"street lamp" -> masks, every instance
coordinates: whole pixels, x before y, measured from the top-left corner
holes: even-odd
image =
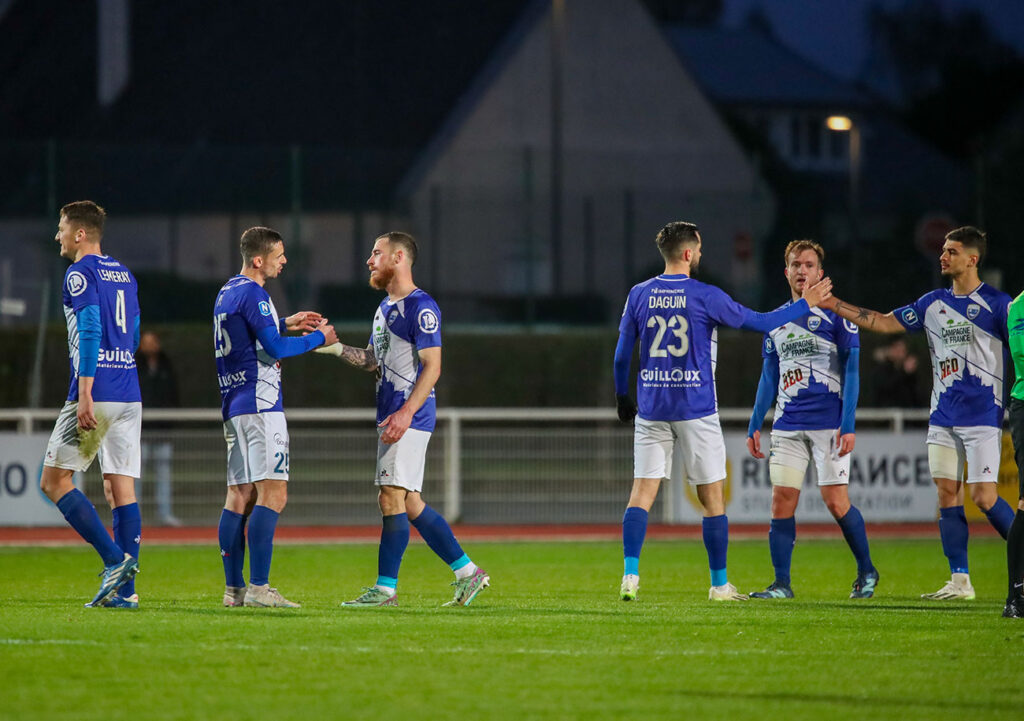
[[[826,118],[826,125],[832,132],[849,132],[849,210],[851,217],[852,228],[856,229],[856,216],[859,206],[859,193],[861,165],[861,142],[860,129],[849,116],[839,115],[833,115]]]

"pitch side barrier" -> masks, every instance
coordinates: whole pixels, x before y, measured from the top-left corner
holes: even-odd
[[[450,519],[473,524],[572,523],[618,523],[629,493],[632,474],[632,429],[618,421],[612,408],[446,408],[438,411],[438,423],[428,451],[424,496]],[[374,487],[376,438],[373,409],[289,409],[290,475],[288,510],[281,522],[296,525],[373,524],[379,515]],[[214,526],[224,500],[225,450],[219,409],[156,409],[143,411],[143,477],[137,489],[147,523],[171,517],[187,525]],[[930,479],[925,442],[928,412],[923,409],[860,409],[850,482],[851,497],[870,522],[931,521],[937,516],[936,496]],[[57,409],[0,409],[0,525],[62,525],[63,519],[38,489],[40,464]],[[769,518],[770,496],[767,461],[749,457],[745,443],[749,408],[720,409],[728,456],[727,511],[731,521],[764,523]],[[669,523],[700,523],[695,492],[679,477],[666,483],[651,516]],[[100,511],[109,515],[96,465],[75,479]],[[817,492],[802,493],[800,519],[827,522],[830,518]],[[1001,490],[1016,498],[1016,473],[1011,453],[1004,448]]]

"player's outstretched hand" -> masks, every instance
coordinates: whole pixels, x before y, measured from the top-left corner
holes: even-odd
[[[315,329],[320,331],[324,334],[325,338],[324,346],[329,346],[338,343],[339,340],[333,325],[328,325],[325,320]]]
[[[320,313],[313,311],[301,311],[285,319],[286,327],[288,331],[299,331],[310,332],[315,330],[327,320]]]
[[[802,296],[812,308],[822,304],[822,302],[828,299],[831,294],[832,283],[830,278],[826,277],[814,285],[804,290]]]
[[[746,443],[749,454],[753,457],[758,459],[762,459],[766,456],[761,452],[760,441],[760,431],[755,429],[753,436],[751,436],[746,439]]]
[[[637,413],[637,405],[630,395],[616,395],[616,401],[617,413],[620,420],[625,423],[632,423]]]
[[[855,433],[841,434],[837,431],[837,446],[839,450],[838,456],[842,457],[848,454],[854,450],[855,442]]]

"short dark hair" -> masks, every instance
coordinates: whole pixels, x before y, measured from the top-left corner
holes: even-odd
[[[694,223],[675,221],[667,224],[658,232],[655,241],[661,254],[666,261],[677,260],[681,258],[683,247],[689,244],[697,244],[700,240],[698,226]]]
[[[242,233],[240,244],[240,250],[245,266],[251,267],[254,258],[267,255],[276,243],[283,242],[281,234],[269,227],[257,226],[248,229]]]
[[[946,234],[944,239],[959,242],[964,246],[978,250],[978,266],[980,266],[987,251],[987,234],[974,226],[964,226],[953,230]]]
[[[819,265],[823,265],[825,254],[823,247],[818,243],[809,239],[798,239],[790,242],[785,249],[784,260],[788,267],[789,257],[792,253],[799,253],[808,250],[813,250],[818,257]]]
[[[379,236],[377,239],[386,239],[390,245],[396,245],[401,246],[409,260],[410,268],[414,265],[416,261],[418,253],[418,246],[414,237],[407,233],[399,231],[390,231]]]
[[[87,227],[96,231],[101,237],[104,229],[106,214],[105,210],[96,203],[90,200],[83,200],[68,203],[62,207],[60,213],[71,223]]]

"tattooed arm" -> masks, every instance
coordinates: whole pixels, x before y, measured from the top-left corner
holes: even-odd
[[[350,365],[356,368],[370,372],[376,371],[379,368],[371,345],[364,349],[357,348],[343,344],[339,342],[331,345],[322,347],[315,349],[315,352],[325,353],[334,355]]]
[[[890,334],[903,333],[907,330],[896,318],[892,312],[885,314],[872,310],[852,305],[833,296],[822,306],[831,310],[841,317],[855,324],[863,329],[879,333]]]

